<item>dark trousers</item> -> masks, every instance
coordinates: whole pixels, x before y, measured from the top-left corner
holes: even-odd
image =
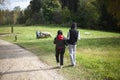
[[[60,50],[56,48],[56,56],[55,54],[57,63],[59,63],[60,61],[60,65],[63,65],[64,58],[65,48],[60,49]]]

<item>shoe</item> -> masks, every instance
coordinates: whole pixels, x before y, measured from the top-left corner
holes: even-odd
[[[61,69],[64,67],[61,65],[60,68]]]
[[[60,63],[57,63],[57,66],[60,67]]]
[[[75,65],[77,64],[72,64],[73,67],[77,66]]]
[[[77,66],[75,65],[77,64],[72,64],[73,67]]]

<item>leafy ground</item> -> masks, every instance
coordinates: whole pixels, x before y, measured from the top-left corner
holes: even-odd
[[[120,35],[119,33],[107,32],[91,30],[79,29],[79,30],[81,34],[81,39],[82,40],[78,41],[77,50],[77,66],[75,67],[71,67],[70,64],[68,48],[66,48],[65,58],[64,63],[64,67],[62,70],[58,70],[58,73],[63,74],[63,75],[71,80],[119,80],[120,78],[119,74],[120,74],[120,52]],[[35,53],[40,59],[41,60],[52,66],[56,66],[55,58],[54,54],[54,47],[53,40],[56,35],[57,30],[61,29],[66,37],[67,31],[68,33],[69,28],[63,28],[65,27],[51,25],[47,26],[28,26],[26,27],[21,25],[19,26],[14,26],[14,34],[6,36],[1,37],[1,38],[9,41],[19,45]],[[47,31],[52,33],[53,37],[51,38],[36,39],[36,35],[35,34],[36,30],[42,31]],[[10,32],[10,26],[1,26],[0,29],[0,35],[7,34],[11,33]],[[14,39],[15,41],[14,35],[17,35],[17,40],[15,43]],[[90,34],[85,34],[88,33]]]

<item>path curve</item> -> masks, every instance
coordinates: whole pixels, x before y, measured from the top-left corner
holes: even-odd
[[[32,53],[22,48],[17,45],[13,44],[3,40],[0,40],[0,80],[66,80],[65,78],[58,74],[57,73],[55,69],[53,68],[55,67],[51,67],[44,63],[39,60],[37,56],[36,56]]]

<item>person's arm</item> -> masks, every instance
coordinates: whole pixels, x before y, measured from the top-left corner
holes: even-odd
[[[78,39],[79,41],[81,37],[80,36],[80,32],[78,32]]]
[[[68,45],[67,40],[68,39],[64,37],[64,43],[66,47]]]
[[[68,41],[70,38],[70,33],[68,31],[67,36]]]
[[[56,44],[56,38],[54,38],[54,42],[52,43]]]

